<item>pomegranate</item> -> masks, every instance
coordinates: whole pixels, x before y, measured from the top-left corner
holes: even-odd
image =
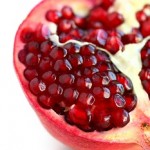
[[[97,150],[101,149],[112,150],[114,149],[119,150],[150,150],[150,112],[149,107],[150,103],[149,99],[150,91],[149,87],[150,83],[149,79],[150,65],[149,56],[150,44],[148,28],[148,23],[150,19],[148,13],[150,6],[146,5],[140,10],[136,11],[135,17],[140,25],[138,27],[130,26],[126,20],[126,15],[121,14],[119,9],[124,7],[121,1],[107,0],[82,0],[84,1],[74,0],[70,1],[66,0],[57,0],[57,2],[50,0],[45,0],[36,6],[31,12],[20,26],[16,35],[14,47],[14,64],[17,75],[29,102],[37,114],[42,123],[49,133],[68,146],[76,150],[89,150],[93,149]],[[127,0],[126,5],[132,7],[132,0]],[[123,28],[128,29],[129,25],[132,32],[127,33]]]

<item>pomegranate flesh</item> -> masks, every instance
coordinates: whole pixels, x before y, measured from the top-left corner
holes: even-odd
[[[148,22],[150,21],[148,13],[150,9],[149,5],[145,5],[141,10],[136,11],[135,17],[139,23],[139,28],[131,27],[129,34],[120,29],[126,22],[123,14],[116,10],[112,11],[120,1],[108,0],[82,0],[84,1],[74,0],[70,1],[66,0],[58,0],[57,3],[51,0],[45,0],[38,4],[31,12],[20,26],[16,35],[14,47],[14,64],[16,72],[22,87],[31,105],[37,114],[47,131],[63,143],[76,150],[89,150],[93,149],[97,150],[101,149],[112,150],[150,150],[150,112],[149,107],[150,103],[149,99],[150,93],[150,83],[149,79],[150,67],[149,53],[150,49],[149,30]],[[132,0],[128,0],[127,5],[131,5]]]

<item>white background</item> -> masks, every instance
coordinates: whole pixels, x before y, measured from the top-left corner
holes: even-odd
[[[22,90],[20,86],[14,70],[13,63],[13,49],[14,37],[16,32],[19,25],[23,20],[29,12],[40,0],[0,0],[0,150],[71,150],[62,144],[57,141],[47,133],[47,132],[42,126],[40,122],[32,109],[26,99]]]

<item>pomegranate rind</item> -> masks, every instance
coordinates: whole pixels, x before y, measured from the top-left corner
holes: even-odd
[[[98,150],[102,149],[109,150],[126,150],[130,149],[137,150],[142,150],[143,148],[137,144],[140,142],[137,140],[138,136],[142,138],[140,134],[140,129],[136,128],[135,129],[136,123],[132,122],[132,117],[131,119],[131,123],[125,127],[123,128],[118,128],[103,132],[95,132],[97,131],[87,133],[75,127],[70,125],[65,122],[63,117],[58,115],[52,110],[46,110],[40,107],[36,100],[36,97],[30,92],[28,87],[28,83],[24,77],[23,74],[23,70],[25,69],[24,65],[19,62],[18,55],[19,50],[23,49],[24,44],[20,39],[20,35],[22,30],[26,27],[29,27],[35,30],[36,26],[42,22],[44,24],[48,24],[44,17],[43,17],[47,10],[52,9],[56,9],[60,10],[64,5],[68,5],[72,7],[76,10],[85,10],[85,14],[94,4],[92,0],[82,0],[82,2],[79,0],[72,0],[71,2],[68,0],[57,0],[57,4],[54,0],[47,0],[43,1],[34,8],[20,26],[17,32],[15,39],[14,47],[14,51],[13,55],[14,57],[13,61],[16,72],[22,87],[27,98],[30,104],[33,108],[44,126],[50,134],[51,134],[60,141],[76,150],[89,150],[93,149]],[[135,115],[134,113],[133,111],[133,115]]]

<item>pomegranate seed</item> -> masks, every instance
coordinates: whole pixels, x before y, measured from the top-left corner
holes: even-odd
[[[98,69],[93,67],[94,68],[89,69],[91,68],[86,68],[83,70],[83,74],[88,77],[90,77],[94,74],[100,71]]]
[[[38,100],[39,105],[46,109],[51,109],[53,106],[54,108],[54,106],[57,101],[52,98],[48,96],[43,94],[43,95],[38,96],[37,102]]]
[[[31,91],[34,95],[37,95],[41,93],[46,90],[46,86],[45,83],[44,83],[38,80],[40,79],[37,78],[35,78],[31,80],[29,84],[29,87]]]
[[[118,52],[118,50],[123,48],[123,44],[120,39],[121,38],[119,38],[115,36],[111,36],[113,37],[108,37],[107,41],[106,42],[105,48],[111,53],[114,54]]]
[[[77,90],[75,90],[72,88],[68,88],[64,90],[64,97],[67,101],[66,100],[66,105],[69,106],[73,105],[78,97],[79,94]]]
[[[148,80],[144,80],[143,79],[142,84],[146,92],[149,93],[150,91],[150,87],[149,89],[150,85],[150,82]]]
[[[25,49],[21,50],[20,50],[18,54],[18,58],[21,63],[25,64],[26,62],[27,50]]]
[[[101,72],[108,70],[107,71],[111,70],[109,71],[113,70],[112,65],[110,63],[102,62],[97,65],[97,69]]]
[[[125,90],[124,89],[123,85],[119,83],[114,81],[114,82],[111,83],[110,89],[111,93],[116,94],[114,93],[118,93],[122,95],[123,95]]]
[[[88,107],[90,107],[94,104],[95,100],[95,99],[92,94],[90,94],[83,92],[85,93],[81,93],[79,96],[77,102],[79,106],[79,104],[82,105],[84,107],[85,105],[86,109]]]
[[[100,74],[96,73],[98,74],[94,74],[92,77],[92,80],[94,85],[101,85],[102,83],[102,76],[101,78]]]
[[[100,99],[98,100],[102,100],[104,97],[104,92],[103,88],[99,87],[94,87],[93,90],[93,94],[98,98]]]
[[[27,43],[33,41],[35,37],[35,32],[30,28],[24,28],[21,32],[20,36],[21,34],[20,38],[23,43]]]
[[[150,69],[148,68],[146,69],[142,69],[139,75],[140,75],[141,80],[150,80]]]
[[[115,0],[102,0],[102,3],[100,4],[102,8],[103,7],[105,9],[107,9],[114,4]]]
[[[94,46],[90,45],[85,45],[81,47],[80,52],[82,56],[84,55],[88,55],[95,54],[95,50],[96,50]]]
[[[71,19],[75,16],[74,15],[72,8],[68,7],[69,6],[64,6],[61,11],[62,15],[65,19]]]
[[[59,76],[59,83],[66,85],[72,85],[73,84],[75,79],[74,75],[70,74],[63,74]]]
[[[141,10],[137,12],[136,15],[137,20],[141,23],[145,21],[146,21],[147,18],[144,12],[143,13],[143,9],[141,12]]]
[[[63,19],[65,20],[60,20],[60,21],[58,25],[58,33],[66,33],[70,32],[73,26],[73,22],[69,20],[67,20]]]
[[[48,87],[48,93],[52,96],[56,97],[57,96],[62,95],[63,91],[62,87],[54,83],[52,84]]]
[[[49,54],[51,50],[54,45],[55,44],[49,41],[45,41],[41,43],[40,48],[40,52],[41,52],[43,56],[49,56]]]
[[[146,37],[150,35],[150,19],[148,20],[143,22],[140,27],[140,30],[144,38],[145,37]]]
[[[97,60],[101,62],[101,61],[110,62],[110,58],[108,54],[102,51],[98,51],[97,50],[96,55]]]
[[[96,130],[100,131],[107,130],[111,125],[111,116],[109,112],[110,111],[99,109],[100,108],[96,108],[96,110],[95,108],[92,114],[92,122],[93,126],[97,129]]]
[[[54,83],[54,82],[56,79],[56,75],[51,71],[46,71],[48,72],[44,72],[41,77],[42,81],[43,81],[47,84],[49,85],[50,83]]]
[[[147,49],[145,46],[141,51],[141,56],[142,60],[144,60],[150,56],[150,48]]]
[[[83,64],[83,59],[81,55],[77,54],[74,54],[70,55],[68,59],[73,67],[75,68],[82,64]]]
[[[123,85],[125,90],[128,91],[132,91],[133,89],[133,85],[130,79],[125,76],[126,75],[121,74],[117,74],[117,80]]]
[[[88,77],[90,77],[92,74],[92,70],[88,68],[86,68],[83,70],[83,74],[87,76]]]
[[[146,68],[149,67],[150,63],[150,62],[149,58],[146,58],[143,62],[142,64],[144,68],[145,66]]]
[[[124,21],[124,19],[122,15],[116,12],[112,12],[111,14],[108,14],[108,21],[107,26],[112,29],[117,27],[123,23]]]
[[[83,34],[84,36],[84,31],[80,29],[73,29],[73,31],[72,29],[70,33],[69,33],[73,40],[74,39],[79,40],[81,37],[82,39]]]
[[[67,59],[64,60],[60,59],[62,60],[57,60],[54,65],[54,70],[57,71],[68,71],[72,69],[72,67],[70,63]]]
[[[38,63],[38,56],[33,54],[34,53],[28,53],[26,57],[26,62],[25,62],[27,66],[28,66],[32,67],[37,65]]]
[[[38,68],[40,72],[43,72],[41,73],[48,71],[51,67],[50,62],[50,58],[49,57],[45,57],[40,60]]]
[[[74,19],[74,21],[77,27],[78,26],[79,28],[83,28],[84,30],[85,26],[85,18],[79,16],[75,16]]]
[[[118,110],[114,110],[111,114],[112,114],[112,119],[114,126],[118,127],[122,127],[126,125],[129,121],[130,120],[129,115],[127,111],[123,109],[116,109]]]
[[[137,98],[136,95],[132,94],[127,94],[129,95],[125,95],[124,98],[126,102],[125,109],[129,112],[133,110],[136,106],[137,102]]]
[[[90,79],[88,78],[84,78],[82,77],[77,79],[77,84],[76,82],[77,86],[78,87],[79,87],[83,89],[91,89],[92,85],[92,83]]]
[[[27,80],[30,81],[34,78],[38,76],[37,70],[35,69],[26,68],[24,71],[24,75]]]
[[[106,21],[107,13],[103,8],[99,7],[98,7],[96,8],[95,8],[92,10],[91,11],[89,14],[90,16],[89,15],[90,21],[98,21],[105,22]]]
[[[54,59],[55,60],[63,58],[67,55],[67,51],[64,49],[60,47],[56,47],[52,48],[52,49],[50,53],[50,57]]]
[[[35,38],[38,42],[42,42],[46,40],[44,39],[47,39],[49,37],[50,33],[49,28],[48,27],[43,25],[44,24],[38,24],[36,27]],[[43,32],[43,30],[44,30],[44,31]]]
[[[64,49],[66,49],[70,55],[71,54],[78,53],[80,50],[80,46],[76,44],[72,43],[68,43],[64,45]]]
[[[137,43],[141,41],[142,41],[143,38],[141,34],[140,33],[136,34],[132,33],[128,33],[130,34],[126,34],[122,36],[122,41],[124,45],[127,44],[133,43]]]
[[[93,66],[97,64],[97,60],[95,56],[89,56],[91,57],[85,56],[83,58],[83,66],[85,67],[89,67]]]
[[[59,41],[62,43],[64,43],[74,38],[73,37],[73,36],[69,34],[63,33],[61,33],[59,37]]]
[[[91,130],[90,124],[91,118],[90,112],[87,110],[87,111],[80,107],[76,105],[76,106],[71,107],[71,108],[68,113],[68,116],[69,120],[75,124],[80,128],[83,130],[87,131]]]
[[[46,19],[51,22],[58,23],[61,17],[61,13],[55,10],[50,10],[48,11],[47,11],[46,15]]]
[[[96,44],[98,44],[97,38],[98,30],[87,30],[89,31],[85,32],[85,34],[82,39],[84,41],[90,42]]]
[[[26,47],[29,53],[30,52],[36,54],[40,53],[39,52],[39,43],[34,41],[30,42],[29,42]]]

